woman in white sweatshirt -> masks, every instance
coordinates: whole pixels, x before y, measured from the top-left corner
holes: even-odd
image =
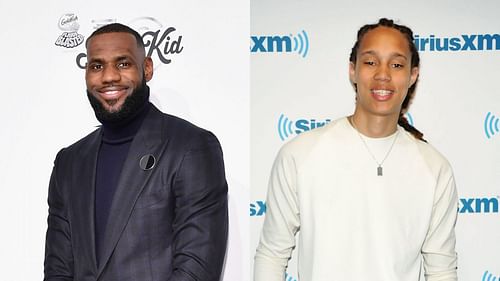
[[[457,261],[454,230],[457,214],[457,194],[452,170],[447,160],[423,139],[423,134],[408,123],[404,116],[414,94],[419,73],[419,56],[413,41],[413,32],[407,27],[384,18],[377,23],[363,26],[358,32],[358,37],[350,55],[349,74],[356,93],[356,106],[352,115],[334,121],[323,127],[301,134],[282,147],[275,161],[269,182],[266,216],[255,259],[254,281],[284,281],[287,264],[293,249],[298,249],[299,281],[358,281],[363,280],[380,281],[457,280]],[[294,236],[300,231],[297,246]]]

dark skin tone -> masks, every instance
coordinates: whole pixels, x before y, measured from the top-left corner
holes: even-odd
[[[144,50],[138,47],[134,36],[124,32],[114,32],[96,35],[89,40],[87,44],[87,63],[85,77],[88,92],[98,100],[108,113],[113,113],[118,112],[122,109],[125,99],[133,93],[135,89],[139,88],[143,78],[146,82],[150,81],[153,75],[153,63],[151,57],[145,57]]]
[[[384,27],[378,27],[366,33],[362,39],[355,64],[351,63],[349,69],[350,80],[357,85],[357,98],[355,112],[349,119],[361,133],[367,136],[376,138],[389,136],[396,131],[399,115],[403,101],[408,93],[408,89],[415,83],[419,73],[418,67],[411,67],[411,53],[407,40],[403,34],[394,28]]]

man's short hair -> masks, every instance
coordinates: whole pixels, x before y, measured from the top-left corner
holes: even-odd
[[[97,35],[109,33],[119,32],[128,33],[134,36],[136,40],[138,48],[145,51],[145,48],[143,40],[141,36],[138,32],[131,28],[123,24],[119,23],[113,23],[111,24],[105,25],[100,27],[96,30],[87,38],[86,43],[86,48],[88,45],[88,43],[90,39]]]

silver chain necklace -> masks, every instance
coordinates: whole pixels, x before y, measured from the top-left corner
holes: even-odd
[[[373,159],[377,164],[377,176],[383,176],[383,168],[382,166],[384,162],[385,161],[392,150],[395,143],[399,135],[399,131],[397,128],[397,132],[391,145],[389,149],[381,162],[378,161],[375,156],[372,152],[361,134],[357,128],[356,124],[355,124],[353,116],[351,116],[350,120],[354,128],[365,147]]]

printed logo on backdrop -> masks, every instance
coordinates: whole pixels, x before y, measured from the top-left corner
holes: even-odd
[[[279,138],[283,141],[294,135],[297,135],[304,132],[317,128],[322,127],[327,124],[332,120],[328,119],[324,119],[308,118],[310,119],[303,118],[295,120],[295,121],[290,119],[283,114],[281,114],[278,119],[277,125],[277,130]]]
[[[491,273],[487,271],[485,271],[481,280],[482,281],[500,281],[500,275],[495,276]]]
[[[265,215],[266,211],[266,205],[265,201],[255,201],[254,203],[250,203],[250,216],[252,217],[257,216],[261,216]]]
[[[499,196],[495,197],[471,198],[460,198],[459,203],[458,211],[461,213],[499,213]],[[266,205],[265,201],[258,200],[250,204],[250,216],[261,216],[265,215],[266,211]]]
[[[182,52],[184,48],[182,45],[182,35],[178,35],[176,27],[169,27],[163,28],[163,26],[157,19],[150,17],[141,17],[133,20],[128,24],[142,34],[142,36],[146,50],[146,55],[158,59],[163,64],[170,64],[172,60],[172,57]]]
[[[414,41],[418,51],[424,52],[425,51],[456,51],[485,51],[500,50],[500,34],[464,34],[454,37],[436,37],[435,35],[431,35],[428,37],[422,37],[418,35],[414,35]]]
[[[304,132],[317,128],[322,127],[332,121],[329,119],[317,119],[313,118],[307,119],[301,118],[303,119],[292,120],[283,114],[281,114],[278,119],[277,126],[277,130],[279,138],[284,141],[294,135],[297,135]],[[413,117],[410,113],[406,113],[405,116],[407,119],[409,124],[413,126],[414,125],[414,121]]]
[[[309,51],[309,37],[304,29],[296,34],[282,35],[273,35],[255,36],[251,36],[251,48],[250,46],[251,53],[295,53],[299,55],[304,58],[306,57]]]
[[[500,118],[496,117],[493,113],[489,112],[486,115],[484,122],[484,130],[485,134],[488,139],[492,138],[495,134],[499,134],[500,132]]]
[[[499,197],[498,197],[468,198],[460,198],[459,203],[458,209],[459,213],[499,213]],[[250,216],[261,216],[265,215],[266,211],[266,205],[265,201],[258,200],[250,204]]]
[[[66,48],[74,48],[82,44],[84,40],[84,36],[78,33],[80,26],[78,22],[78,16],[72,13],[68,13],[60,17],[58,24],[59,29],[64,32],[59,36],[55,42],[55,45]]]
[[[413,117],[408,111],[406,114],[405,112],[405,116],[408,122],[411,126],[414,126],[414,122]]]
[[[285,274],[285,281],[297,281],[297,278],[296,278],[292,276],[287,272]]]
[[[458,206],[459,213],[499,213],[499,196],[495,197],[471,198],[460,198],[459,203],[459,208]]]
[[[183,35],[179,34],[176,28],[172,26],[166,27],[157,19],[150,17],[140,17],[132,20],[126,24],[139,32],[142,36],[146,51],[146,56],[151,56],[155,60],[159,61],[160,64],[155,64],[155,68],[161,65],[170,64],[174,58],[182,52],[184,48],[182,44]],[[94,19],[91,22],[94,31],[101,26],[117,22],[117,19]],[[86,64],[86,53],[82,52],[77,55],[76,60],[77,66],[82,69],[84,69]]]

